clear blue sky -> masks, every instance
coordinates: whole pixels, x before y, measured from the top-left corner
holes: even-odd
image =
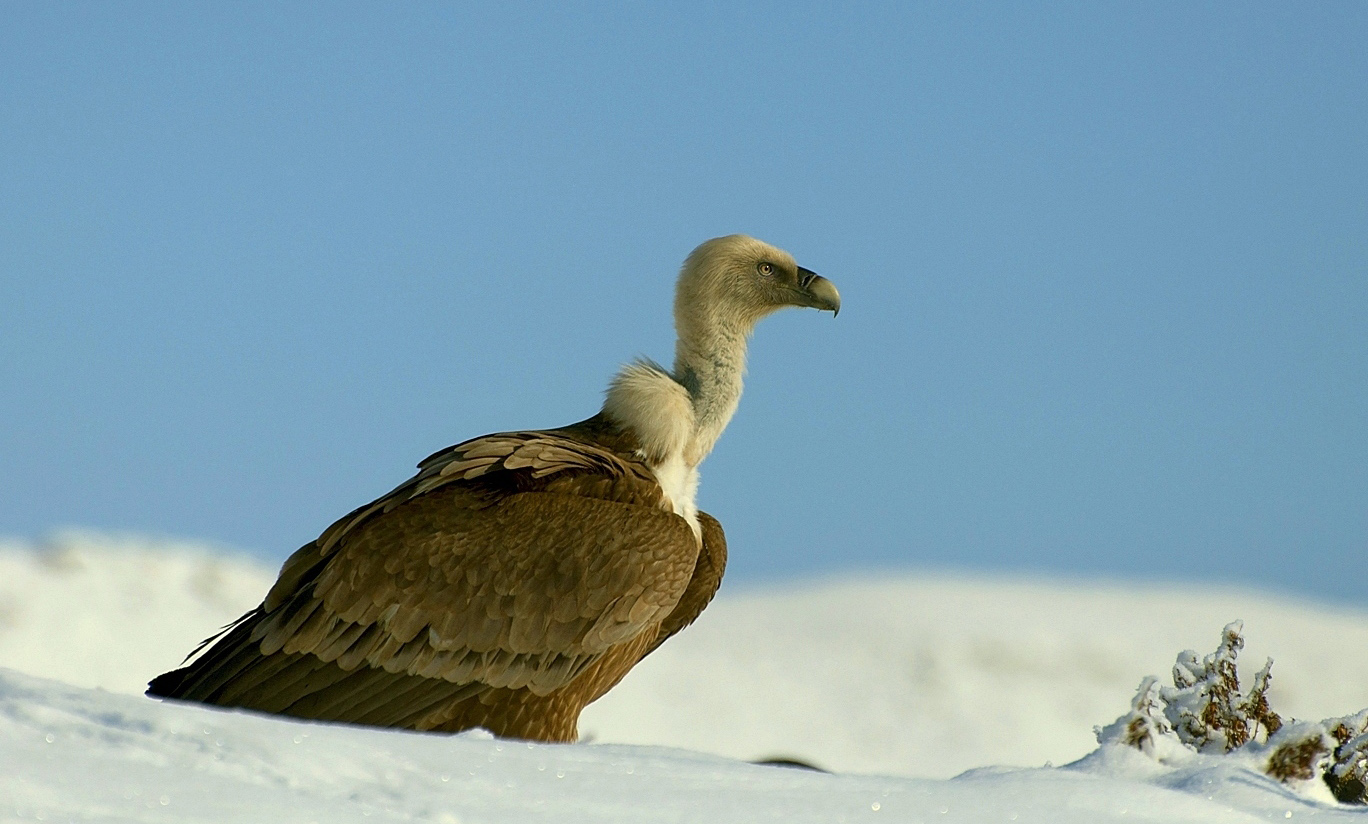
[[[859,567],[955,567],[1247,582],[1368,603],[1368,3],[877,4],[461,5],[5,3],[0,16],[0,534],[32,538],[68,525],[210,539],[277,559],[405,477],[432,450],[492,430],[557,426],[593,414],[615,366],[637,355],[671,358],[670,296],[679,261],[703,238],[742,231],[781,245],[842,289],[841,317],[791,310],[759,327],[742,409],[704,469],[700,501],[728,527],[735,580],[752,582]]]

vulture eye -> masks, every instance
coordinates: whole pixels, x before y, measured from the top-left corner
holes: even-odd
[[[763,276],[768,277],[772,275],[774,271],[774,268],[772,264],[768,262],[761,262],[757,267],[759,273]]]

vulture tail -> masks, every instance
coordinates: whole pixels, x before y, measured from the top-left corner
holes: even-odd
[[[252,639],[253,632],[268,615],[258,607],[207,640],[190,655],[199,657],[184,666],[153,678],[145,694],[151,697],[204,703],[324,721],[427,730],[427,718],[489,689],[487,685],[477,682],[464,684],[387,671],[380,667],[360,666],[348,670],[308,653],[261,653],[261,641]]]
[[[251,632],[264,613],[259,607],[242,616],[214,635],[206,639],[185,658],[186,662],[208,648],[207,652],[192,663],[157,676],[149,684],[145,694],[149,697],[204,701],[249,662],[232,660],[242,658],[246,652],[255,652],[256,645],[250,641]]]

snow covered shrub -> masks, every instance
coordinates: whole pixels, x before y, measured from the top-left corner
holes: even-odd
[[[1339,802],[1368,805],[1368,709],[1354,715],[1313,722],[1284,721],[1269,705],[1267,694],[1271,681],[1271,659],[1258,671],[1248,692],[1242,692],[1236,667],[1239,650],[1243,648],[1242,622],[1236,620],[1224,628],[1218,650],[1202,658],[1189,649],[1179,654],[1173,670],[1173,687],[1163,686],[1154,675],[1142,680],[1129,712],[1110,725],[1096,730],[1099,744],[1120,744],[1133,747],[1162,762],[1184,753],[1223,754],[1238,752],[1253,759],[1265,773],[1285,783],[1311,780],[1319,774]]]
[[[1309,780],[1325,770],[1328,765],[1328,758],[1335,745],[1321,724],[1313,722],[1295,722],[1286,726],[1283,734],[1270,741],[1270,752],[1264,772],[1285,783]]]
[[[1368,709],[1353,715],[1322,722],[1336,742],[1332,766],[1324,773],[1325,780],[1338,800],[1343,802],[1363,804],[1368,803]]]
[[[1165,736],[1173,732],[1165,717],[1159,691],[1163,689],[1155,676],[1147,676],[1142,682],[1132,703],[1131,711],[1106,728],[1098,728],[1096,732],[1099,744],[1120,743],[1137,748],[1153,757],[1160,757],[1158,749]]]
[[[1173,672],[1174,688],[1161,688],[1160,695],[1165,704],[1165,714],[1182,742],[1202,752],[1228,752],[1256,739],[1262,727],[1265,737],[1278,731],[1282,724],[1281,718],[1269,708],[1266,693],[1270,683],[1272,660],[1268,661],[1255,677],[1254,684],[1247,695],[1241,693],[1236,667],[1239,650],[1243,648],[1242,622],[1235,621],[1225,627],[1218,650],[1199,661],[1196,651],[1186,650],[1178,656]]]

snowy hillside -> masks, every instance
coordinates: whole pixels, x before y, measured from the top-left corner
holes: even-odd
[[[1325,822],[1368,820],[1364,811],[1302,796],[1224,759],[1196,757],[1176,769],[1160,768],[1133,749],[1112,747],[1066,769],[983,769],[949,781],[889,777],[826,775],[787,768],[758,766],[679,750],[611,745],[538,745],[494,740],[479,732],[450,737],[324,726],[181,706],[163,706],[135,698],[78,688],[0,670],[0,819],[119,822],[202,822],[256,824],[263,822],[442,822],[446,824],[553,821],[564,824],[622,822],[738,822],[1048,822],[1052,824],[1098,824],[1102,822],[1235,822],[1315,818]]]
[[[14,543],[0,547],[0,666],[19,672],[0,672],[0,817],[45,815],[50,820],[351,820],[522,821],[544,816],[561,820],[846,820],[1233,821],[1308,815],[1368,821],[1364,808],[1335,806],[1323,789],[1295,793],[1228,758],[1194,756],[1182,765],[1162,767],[1131,749],[1097,748],[1092,729],[1124,714],[1143,675],[1167,675],[1179,649],[1211,650],[1225,622],[1243,617],[1249,644],[1242,660],[1253,669],[1274,656],[1272,704],[1285,715],[1316,719],[1368,707],[1368,657],[1348,652],[1368,649],[1368,616],[1250,592],[908,575],[761,592],[725,592],[694,626],[637,667],[619,687],[585,713],[580,727],[594,746],[528,746],[472,734],[453,738],[320,726],[150,701],[139,695],[148,677],[175,665],[199,640],[259,601],[275,573],[249,560],[190,545],[71,535],[40,547]],[[838,776],[743,764],[717,756],[747,759],[792,755],[843,774]],[[988,764],[1030,768],[978,770],[953,781],[938,780]],[[1040,769],[1046,762],[1065,763],[1088,758],[1066,769]]]

